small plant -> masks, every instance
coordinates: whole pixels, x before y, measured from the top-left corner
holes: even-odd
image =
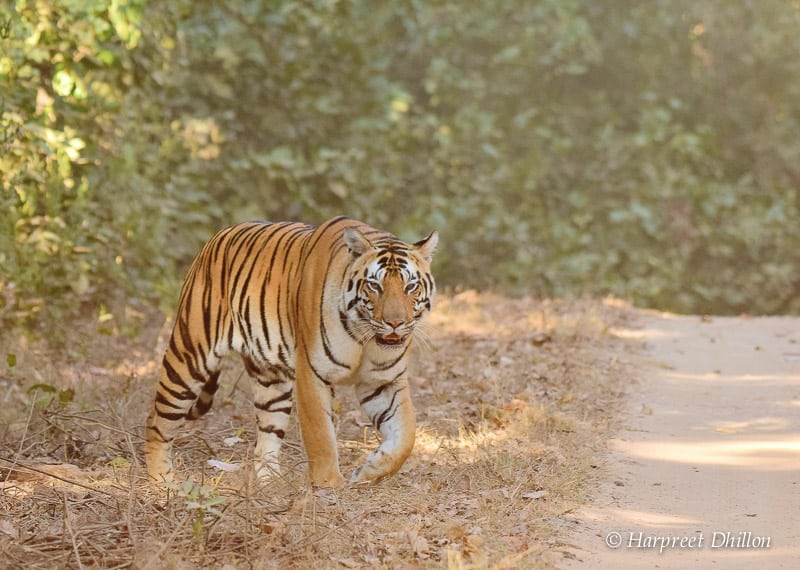
[[[227,497],[218,494],[217,487],[220,477],[213,479],[214,485],[206,485],[197,482],[190,478],[181,485],[174,483],[168,483],[167,487],[179,497],[185,499],[185,507],[187,511],[193,512],[192,521],[192,537],[199,542],[203,534],[206,516],[220,517],[222,513],[217,507],[227,502]]]
[[[62,390],[50,384],[44,383],[38,383],[31,386],[27,392],[36,407],[41,410],[47,409],[54,401],[60,406],[66,406],[72,402],[74,398],[74,390],[70,388]]]

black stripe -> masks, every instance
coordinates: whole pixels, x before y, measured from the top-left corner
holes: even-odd
[[[191,331],[189,329],[188,324],[190,309],[191,304],[189,303],[186,308],[186,312],[183,318],[179,319],[178,324],[178,331],[180,336],[180,340],[182,344],[185,348],[191,347],[192,343],[191,341],[192,337]]]
[[[293,291],[295,295],[295,302],[297,302],[297,296],[299,291],[299,287],[294,282],[292,278],[294,275],[294,267],[285,267],[284,270],[286,276],[285,283],[283,305],[286,309],[283,317],[278,311],[279,322],[285,322],[288,327],[288,334],[293,340],[295,337],[295,322],[298,322],[296,316],[294,320],[290,317],[289,310],[292,305],[292,297]]]
[[[306,258],[305,250],[312,251],[317,244],[326,233],[330,230],[344,222],[354,222],[351,219],[343,216],[340,216],[333,218],[324,224],[315,229],[316,234],[314,241],[306,242],[301,257]]]
[[[267,349],[271,351],[271,346],[269,330],[268,325],[267,327],[268,317],[266,311],[266,294],[269,283],[269,279],[265,278],[262,284],[259,301],[259,310],[261,318],[261,323],[260,332],[263,334],[258,336],[260,346],[260,339],[263,335],[266,343]]]
[[[289,370],[293,370],[294,368],[288,361],[287,350],[284,345],[280,344],[278,348],[278,359],[285,369]]]
[[[201,382],[205,382],[206,378],[200,371],[196,366],[196,360],[192,359],[187,359],[186,364],[187,370],[189,374],[193,379]]]
[[[262,368],[258,365],[255,362],[250,356],[246,354],[242,354],[241,357],[246,370],[250,376],[256,377],[261,374]]]
[[[271,281],[272,272],[275,266],[275,261],[282,243],[286,237],[291,235],[288,231],[284,231],[292,222],[284,223],[279,225],[278,230],[281,230],[276,242],[272,247],[272,253],[268,265],[266,280]],[[270,236],[270,240],[274,237],[277,231]]]
[[[192,392],[191,388],[189,386],[177,372],[173,367],[169,361],[165,355],[162,364],[167,374],[167,376],[170,381],[184,389],[185,391]]]
[[[267,353],[264,348],[262,343],[262,339],[263,335],[257,333],[254,338],[254,342],[251,346],[251,350],[254,347],[260,358],[262,362],[269,362],[269,359]],[[260,332],[266,331],[266,325],[260,327]]]
[[[287,400],[291,398],[292,394],[292,390],[290,389],[281,395],[274,398],[265,403],[254,402],[255,407],[260,410],[267,411],[274,411],[269,409],[273,405]]]
[[[187,417],[185,413],[170,413],[162,412],[156,408],[156,412],[160,417],[170,421],[174,421],[183,420]]]
[[[261,376],[256,376],[256,379],[259,384],[260,385],[265,388],[269,388],[274,386],[286,382],[282,379],[272,379],[268,380]]]
[[[285,439],[285,431],[277,428],[271,424],[264,427],[258,425],[258,429],[262,432],[275,434],[279,439]]]
[[[159,389],[165,391],[173,397],[180,400],[191,400],[196,399],[197,396],[192,390],[186,389],[182,391],[173,390],[172,388],[164,384],[160,384]]]
[[[283,322],[285,321],[280,317],[281,297],[280,299],[281,292],[281,288],[279,284],[276,297],[277,299],[276,307],[276,311],[279,328],[279,335],[282,345],[289,346],[284,331]]]
[[[180,404],[176,404],[171,402],[165,397],[163,393],[159,391],[156,395],[155,402],[162,404],[174,409],[182,410],[184,408]]]
[[[325,379],[313,366],[308,358],[307,352],[306,350],[306,354],[309,367],[311,370],[314,376],[326,385],[326,386],[331,387],[331,382]]]
[[[194,419],[206,414],[213,404],[214,396],[219,386],[217,382],[220,373],[216,373],[211,375],[207,383],[203,386],[203,390],[188,415],[189,419]]]
[[[351,367],[337,359],[330,347],[330,341],[327,334],[327,330],[324,323],[324,315],[322,310],[320,310],[320,328],[323,344],[324,351],[328,359],[334,364],[347,370],[351,370]],[[321,301],[320,307],[324,306]]]
[[[372,370],[375,371],[384,371],[389,369],[396,365],[400,360],[404,358],[411,345],[410,342],[396,359],[382,363],[372,363],[375,365]]]
[[[390,381],[386,383],[381,385],[368,395],[360,400],[360,404],[363,405],[375,398],[386,388],[392,384]]]
[[[399,406],[395,406],[396,399],[398,394],[402,388],[395,391],[392,397],[392,399],[389,405],[379,417],[375,421],[374,426],[379,430],[382,424],[387,421],[391,419],[395,414]],[[391,407],[395,407],[394,411]]]
[[[310,234],[309,226],[302,226],[304,227],[297,228],[292,231],[291,238],[287,242],[284,249],[285,249],[283,261],[284,272],[289,265],[292,254],[294,253],[293,248],[295,242],[299,239]],[[311,231],[313,231],[313,227],[311,227]]]
[[[175,327],[173,327],[173,331],[170,338],[169,345],[169,350],[171,354],[175,356],[178,360],[178,361],[183,362],[183,358],[178,349],[176,341],[177,337],[175,333]]]
[[[250,297],[247,293],[247,288],[250,278],[255,267],[253,251],[254,242],[259,235],[255,235],[243,243],[239,250],[246,245],[246,250],[244,253],[244,258],[240,260],[238,254],[238,250],[232,262],[238,264],[238,269],[235,274],[231,283],[230,290],[239,293],[238,306],[237,311],[239,315],[243,314],[244,303]],[[245,269],[248,265],[249,261],[249,269],[244,278],[244,282],[240,282]]]
[[[360,343],[360,340],[354,333],[351,329],[350,323],[345,312],[340,309],[339,312],[339,319],[341,325],[347,333],[350,338],[355,341]]]
[[[392,413],[385,417],[384,416],[380,417],[376,426],[376,429],[380,430],[381,425],[387,421],[391,420],[395,415],[397,411],[396,407],[392,412]]]
[[[206,269],[205,274],[204,285],[202,295],[203,329],[206,341],[209,346],[211,346],[211,322],[212,301],[213,297],[212,292],[214,278],[211,272],[211,265],[206,259],[205,262]]]
[[[244,339],[244,346],[251,346],[253,338],[253,330],[249,314],[250,304],[250,299],[248,295],[243,295],[242,299],[246,299],[244,303],[244,311],[241,306],[242,304],[240,301],[240,308],[238,313],[240,325],[240,331]]]
[[[158,427],[154,426],[148,426],[147,429],[148,429],[156,433],[156,434],[161,441],[165,443],[169,443],[173,438],[168,438],[170,439],[165,438],[163,434]]]

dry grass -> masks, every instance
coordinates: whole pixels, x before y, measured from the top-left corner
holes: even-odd
[[[3,353],[16,353],[19,363],[0,377],[0,558],[10,568],[426,568],[552,568],[564,555],[565,515],[580,504],[589,486],[630,369],[625,342],[610,332],[632,314],[614,303],[513,300],[467,292],[442,298],[427,327],[432,346],[419,357],[411,382],[418,414],[418,437],[414,454],[398,475],[376,486],[320,491],[308,487],[296,426],[286,456],[287,474],[278,482],[259,487],[242,471],[220,472],[207,465],[208,458],[246,464],[254,436],[254,424],[241,365],[231,359],[213,412],[186,431],[177,446],[178,467],[191,484],[167,490],[146,483],[141,456],[142,426],[150,404],[163,333],[151,326],[135,340],[92,334],[74,342],[78,352],[66,356],[19,339],[6,339]],[[342,468],[348,474],[377,443],[349,392],[340,394],[339,437]]]

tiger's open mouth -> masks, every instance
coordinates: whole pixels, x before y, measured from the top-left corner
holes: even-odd
[[[405,341],[405,336],[401,336],[395,333],[391,333],[386,335],[378,335],[375,337],[376,343],[380,345],[391,346],[396,346],[401,344]]]

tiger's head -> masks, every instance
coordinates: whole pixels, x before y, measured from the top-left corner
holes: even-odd
[[[371,241],[354,226],[344,230],[343,238],[352,259],[351,273],[346,285],[345,300],[346,313],[360,342],[365,343],[373,339],[378,345],[391,348],[403,347],[414,332],[417,325],[432,308],[435,294],[435,283],[430,271],[430,263],[438,241],[438,234],[435,230],[424,239],[413,244],[408,244],[385,234]]]

